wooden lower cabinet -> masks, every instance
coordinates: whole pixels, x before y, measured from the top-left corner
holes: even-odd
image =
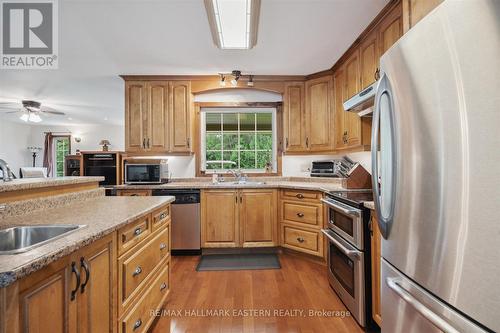
[[[45,268],[24,278],[5,288],[1,289],[0,296],[5,307],[0,307],[1,315],[10,319],[4,321],[0,326],[0,332],[4,333],[29,332],[49,332],[53,333],[64,332],[114,332],[116,319],[114,312],[114,289],[116,276],[115,235],[112,234],[70,255],[55,261]],[[80,283],[77,283],[76,274],[80,274]]]
[[[239,245],[238,214],[238,191],[233,189],[228,190],[203,190],[201,193],[201,237],[202,247],[207,248],[213,248],[236,247]]]
[[[372,316],[375,322],[380,326],[382,322],[381,311],[381,234],[378,225],[377,219],[374,211],[373,210],[370,223],[371,245],[371,251],[372,293]]]
[[[323,193],[315,191],[287,190],[282,190],[280,198],[280,245],[286,248],[323,258],[324,258],[324,239],[321,231],[324,222],[324,209],[321,200]]]
[[[201,197],[201,214],[202,248],[253,247],[267,247],[278,246],[277,231],[277,189],[224,189],[222,190],[203,190]]]
[[[67,256],[57,260],[40,270],[23,278],[0,290],[0,333],[41,332],[60,333],[129,332],[146,332],[154,319],[150,312],[161,308],[170,290],[170,247],[170,203],[147,215],[148,226],[150,221],[155,218],[159,223],[155,229],[145,236],[141,233],[134,237],[140,237],[138,241],[125,248],[118,246],[117,237],[125,235],[131,226],[141,225],[145,217],[139,219]],[[125,291],[126,304],[118,302],[118,296],[125,297],[121,291]],[[125,251],[117,258],[119,248]],[[127,269],[120,269],[118,274],[118,263]]]
[[[240,226],[240,238],[242,247],[271,247],[277,245],[277,213],[278,209],[277,204],[277,191],[272,189],[270,190],[256,189],[240,190],[239,222]]]

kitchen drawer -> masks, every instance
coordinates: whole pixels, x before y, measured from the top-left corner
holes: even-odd
[[[119,255],[123,253],[137,244],[147,237],[151,233],[150,224],[150,215],[148,215],[139,219],[135,222],[125,226],[118,231],[118,253]]]
[[[151,190],[117,190],[117,195],[120,196],[151,196]]]
[[[316,191],[298,190],[283,190],[282,193],[282,197],[285,199],[290,199],[302,201],[313,201],[321,199],[322,195],[321,193]]]
[[[126,255],[119,259],[119,290],[118,295],[122,306],[128,306],[129,301],[136,294],[134,293],[143,282],[155,269],[162,259],[169,255],[170,243],[170,226],[166,226],[153,238],[138,249]]]
[[[169,204],[154,212],[153,211],[152,218],[152,231],[156,230],[167,223],[170,219],[171,215],[171,208],[170,204]]]
[[[323,256],[323,242],[322,240],[321,231],[318,231],[302,229],[286,225],[282,225],[282,239],[283,243],[282,246],[293,249],[297,251],[306,253],[318,256]]]
[[[167,261],[160,269],[155,278],[148,286],[148,287],[143,293],[141,298],[136,302],[134,307],[127,313],[123,316],[119,326],[119,333],[139,333],[146,332],[156,317],[152,315],[152,311],[160,309],[168,295],[170,289],[169,270],[170,262]]]
[[[297,203],[293,202],[283,201],[282,204],[283,214],[283,218],[286,222],[290,221],[291,222],[302,223],[309,226],[317,227],[321,227],[322,218],[322,206],[318,205],[302,203]]]

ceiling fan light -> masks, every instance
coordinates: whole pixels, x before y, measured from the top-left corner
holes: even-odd
[[[29,121],[36,123],[38,123],[42,121],[41,117],[38,114],[34,113],[30,113],[29,117]]]
[[[29,118],[29,115],[27,113],[23,113],[19,118],[19,119],[25,121],[23,122],[28,122]]]
[[[237,86],[238,82],[236,78],[233,78],[231,81],[232,86],[235,87]]]
[[[225,77],[222,73],[220,76],[220,80],[219,84],[221,87],[225,87],[226,85]]]

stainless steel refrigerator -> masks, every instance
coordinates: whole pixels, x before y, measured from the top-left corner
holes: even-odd
[[[376,92],[372,131],[372,162],[375,204],[382,235],[382,332],[426,333],[437,332],[500,332],[500,0],[446,0],[400,39],[381,59],[381,78]]]

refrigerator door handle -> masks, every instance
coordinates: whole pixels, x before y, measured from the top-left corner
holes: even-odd
[[[395,170],[396,166],[395,149],[394,105],[393,96],[387,75],[384,73],[379,81],[375,98],[375,106],[372,121],[371,155],[372,163],[372,184],[375,208],[377,215],[377,219],[380,231],[383,237],[387,240],[394,215],[395,199]],[[389,112],[390,147],[391,151],[390,161],[391,167],[391,181],[390,198],[383,198],[390,202],[389,210],[387,216],[383,214],[381,206],[379,183],[378,150],[378,146],[382,99],[385,95],[388,100]],[[380,183],[384,182],[383,176]]]
[[[440,330],[446,333],[460,333],[459,331],[438,315],[419,301],[409,292],[400,285],[398,278],[387,278],[386,282],[390,289],[394,291],[398,296],[411,306],[421,315]]]

